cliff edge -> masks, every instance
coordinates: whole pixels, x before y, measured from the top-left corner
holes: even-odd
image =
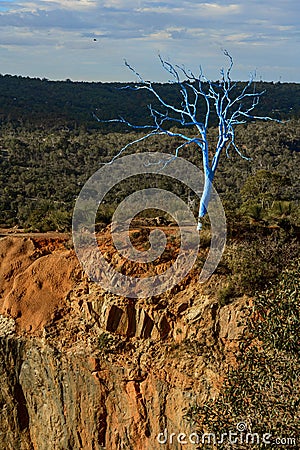
[[[4,235],[0,240],[0,353],[1,384],[0,389],[0,447],[7,449],[63,450],[68,449],[150,450],[190,448],[174,440],[173,444],[160,445],[156,437],[166,429],[173,434],[193,432],[192,424],[185,419],[185,413],[194,403],[201,404],[218,395],[229,366],[234,366],[240,337],[243,332],[243,318],[248,314],[250,301],[245,297],[238,298],[230,305],[220,306],[214,294],[214,286],[218,285],[220,275],[213,275],[209,282],[210,288],[198,284],[196,271],[189,274],[178,286],[156,297],[134,300],[108,293],[87,278],[80,267],[68,236],[56,234],[26,235]],[[98,237],[105,253],[112,251],[105,229]],[[167,261],[160,261],[159,266],[163,268]]]

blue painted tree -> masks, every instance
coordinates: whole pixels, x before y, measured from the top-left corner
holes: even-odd
[[[205,216],[210,198],[212,184],[222,151],[225,149],[226,155],[231,146],[242,158],[249,159],[240,152],[235,141],[235,127],[240,124],[244,124],[249,120],[259,119],[280,121],[269,117],[254,116],[254,110],[265,91],[257,92],[253,75],[246,84],[237,83],[232,81],[231,76],[233,65],[233,58],[225,49],[224,54],[228,59],[228,66],[226,70],[222,68],[220,72],[220,78],[217,82],[207,79],[203,73],[201,65],[198,76],[184,66],[174,65],[158,56],[162,66],[172,77],[171,82],[175,83],[178,87],[181,99],[180,107],[173,105],[163,98],[151,81],[147,81],[125,60],[125,65],[138,77],[138,83],[132,86],[126,86],[125,89],[140,90],[146,90],[152,93],[160,105],[164,108],[164,113],[148,104],[149,112],[154,124],[141,126],[132,124],[122,117],[104,121],[93,115],[97,120],[103,122],[121,122],[135,129],[149,129],[148,133],[124,146],[114,157],[110,162],[111,163],[129,146],[155,135],[166,135],[182,139],[183,143],[176,148],[175,153],[166,163],[176,158],[184,147],[193,143],[197,145],[202,156],[203,168],[205,179],[203,191],[200,201],[198,217],[198,231],[202,226],[201,220]],[[210,125],[213,111],[218,124],[218,139],[213,152],[209,145],[207,132]],[[193,130],[193,137],[181,131],[174,131],[167,125],[171,123],[182,129],[186,127]]]

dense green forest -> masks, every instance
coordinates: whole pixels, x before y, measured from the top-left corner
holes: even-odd
[[[27,229],[44,231],[55,229],[62,231],[70,229],[72,209],[76,198],[86,180],[118,151],[124,145],[138,136],[134,133],[114,133],[104,134],[97,130],[29,130],[23,127],[16,128],[10,125],[3,125],[0,134],[1,182],[2,188],[0,194],[1,226],[19,226]],[[232,151],[229,156],[223,155],[215,181],[215,185],[223,201],[229,220],[231,215],[239,215],[272,224],[289,220],[295,226],[299,215],[299,176],[297,168],[299,164],[300,120],[292,120],[283,124],[273,123],[254,123],[242,126],[237,131],[237,142],[242,151],[252,160],[247,161]],[[103,208],[99,221],[108,222],[115,205],[130,191],[140,186],[140,179],[133,179],[112,191]],[[178,140],[165,137],[156,137],[129,148],[131,152],[152,150],[172,153],[178,144]],[[201,167],[201,156],[194,146],[180,154]],[[189,193],[185,189],[167,180],[160,179],[157,183],[172,190],[177,187],[179,194],[186,197]],[[211,128],[209,138],[213,143],[216,138],[217,130]]]
[[[108,119],[123,116],[132,123],[139,124],[149,124],[149,112],[146,105],[152,103],[154,107],[158,106],[152,95],[144,90],[136,92],[123,88],[128,85],[121,83],[81,82],[63,81],[51,81],[44,79],[7,75],[0,75],[0,121],[34,128],[41,127],[48,128],[49,126],[57,128],[65,125],[73,129],[81,126],[89,128],[101,129],[106,132],[125,131],[120,125],[116,130],[116,124],[102,124],[95,121],[92,113],[98,114],[101,119]],[[256,109],[257,115],[266,115],[277,118],[300,117],[300,84],[294,83],[283,83],[257,82],[255,88],[257,92],[265,91]],[[178,86],[173,83],[160,84],[154,82],[154,86],[171,104],[177,104],[181,101],[178,92]],[[246,84],[238,81],[236,90],[240,91]],[[214,124],[215,118],[212,114],[211,126]]]

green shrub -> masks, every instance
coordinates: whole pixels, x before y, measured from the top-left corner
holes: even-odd
[[[256,291],[264,289],[270,281],[274,281],[281,272],[293,259],[299,255],[300,245],[296,239],[292,239],[284,233],[274,231],[270,236],[253,236],[252,240],[249,239],[228,247],[224,256],[225,262],[231,273],[232,282],[235,286],[235,290],[241,294],[247,294],[254,295]]]
[[[267,446],[261,443],[250,448],[283,448],[275,445],[274,438],[283,436],[298,439],[300,430],[300,402],[299,398],[300,382],[299,376],[300,370],[300,283],[299,276],[300,258],[282,273],[278,282],[256,297],[254,301],[254,312],[250,317],[246,331],[240,345],[240,352],[237,357],[238,367],[229,370],[223,389],[216,400],[210,400],[203,405],[194,404],[186,413],[185,418],[190,421],[199,433],[207,432],[214,433],[219,437],[222,432],[236,431],[236,425],[240,422],[246,422],[248,431],[257,433],[261,436],[265,433],[270,433],[272,444]],[[229,448],[240,449],[249,448],[244,444],[237,443]],[[228,442],[217,446],[218,450],[228,449]],[[284,448],[297,448],[297,444],[292,444],[284,446]]]
[[[229,282],[229,284],[225,286],[220,287],[217,293],[217,299],[220,305],[220,306],[224,306],[232,302],[236,294],[236,290],[234,284],[231,282]]]

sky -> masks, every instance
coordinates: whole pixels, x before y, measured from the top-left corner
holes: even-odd
[[[158,55],[174,64],[184,65],[196,74],[200,65],[207,78],[217,80],[220,76],[220,69],[228,64],[223,52],[225,48],[235,59],[231,77],[236,80],[247,80],[253,73],[258,80],[290,82],[300,82],[300,0],[244,0],[237,2],[233,0],[206,1],[188,0],[59,0],[0,0],[0,73],[61,80],[68,79],[75,81],[136,81],[136,77],[124,64],[124,58],[147,80],[165,82],[171,78],[161,66]]]

